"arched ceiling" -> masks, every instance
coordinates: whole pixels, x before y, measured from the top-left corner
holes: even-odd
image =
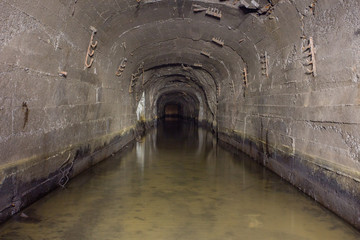
[[[259,61],[263,49],[259,49],[258,43],[268,38],[276,38],[273,48],[281,47],[282,41],[279,24],[279,19],[270,16],[279,1],[261,0],[220,1],[214,0],[191,1],[179,0],[166,1],[160,0],[115,0],[111,1],[77,1],[73,6],[74,15],[84,26],[90,25],[98,29],[95,38],[99,41],[98,50],[108,60],[103,63],[110,72],[115,72],[118,67],[123,65],[120,80],[123,84],[129,84],[129,93],[135,95],[136,101],[144,90],[152,100],[150,105],[155,107],[157,101],[164,89],[179,92],[187,91],[193,95],[199,96],[207,112],[214,117],[216,113],[217,104],[222,100],[238,98],[243,95],[243,72],[245,68],[253,69],[252,78],[259,74],[261,67]],[[174,84],[174,79],[180,82]]]

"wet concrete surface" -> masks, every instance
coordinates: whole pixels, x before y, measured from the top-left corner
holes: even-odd
[[[360,239],[360,233],[336,216],[263,167],[255,163],[245,155],[234,155],[217,145],[211,133],[203,129],[199,129],[192,123],[169,120],[162,123],[139,142],[122,152],[102,162],[70,181],[65,189],[58,189],[32,205],[0,227],[0,240],[47,239],[85,240],[114,239],[286,239],[292,240],[313,239]]]

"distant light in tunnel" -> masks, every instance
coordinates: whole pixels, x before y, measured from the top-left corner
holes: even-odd
[[[166,116],[167,115],[169,116],[174,115],[179,115],[180,110],[180,106],[175,104],[169,104],[167,106],[166,104],[164,111]]]

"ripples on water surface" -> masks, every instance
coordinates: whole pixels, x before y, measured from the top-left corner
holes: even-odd
[[[150,133],[139,143],[97,165],[69,182],[66,189],[58,189],[25,210],[28,218],[17,216],[0,227],[0,239],[19,240],[59,239],[74,240],[103,240],[134,239],[151,240],[194,239],[198,240],[225,239],[287,239],[291,240],[314,239],[360,239],[360,233],[282,180],[277,176],[258,165],[245,156],[235,156],[217,145],[211,133],[205,130],[196,128],[193,124],[176,121],[166,121]]]

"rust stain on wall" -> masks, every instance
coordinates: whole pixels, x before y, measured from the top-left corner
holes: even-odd
[[[29,109],[26,102],[23,102],[22,105],[22,109],[24,113],[24,118],[23,129],[25,128],[28,121],[29,111]]]

